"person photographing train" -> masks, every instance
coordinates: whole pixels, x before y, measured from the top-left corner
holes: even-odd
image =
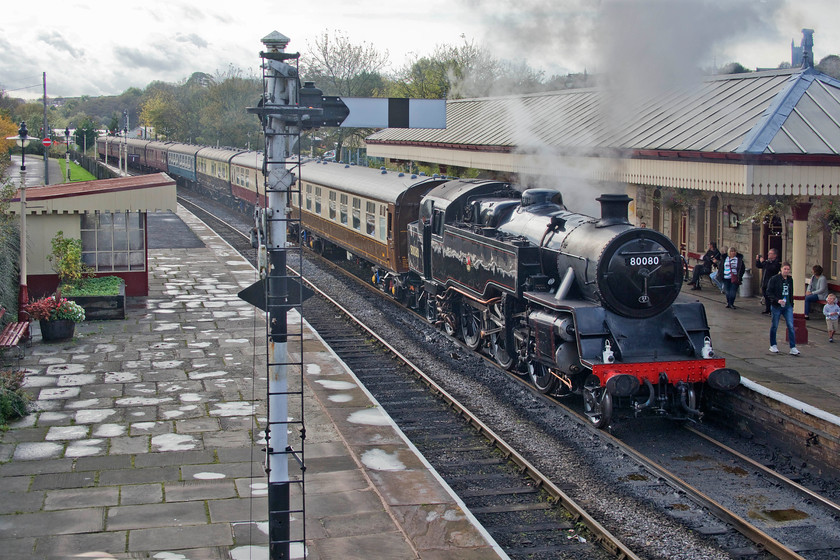
[[[796,348],[795,334],[793,320],[793,298],[794,294],[790,263],[785,262],[781,266],[780,273],[769,280],[767,291],[767,297],[771,300],[772,319],[770,333],[770,339],[771,345],[769,349],[770,353],[779,353],[776,338],[778,324],[781,316],[784,316],[787,328],[790,348],[790,354],[795,356],[800,355],[800,351]]]

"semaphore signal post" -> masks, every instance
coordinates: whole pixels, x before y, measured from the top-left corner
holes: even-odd
[[[287,263],[294,259],[301,271],[302,255],[299,240],[293,246],[288,244],[287,234],[289,222],[293,220],[287,205],[289,198],[300,194],[297,179],[300,175],[300,134],[302,130],[331,126],[377,128],[445,128],[446,114],[445,100],[346,98],[326,96],[311,83],[300,84],[298,66],[299,54],[284,52],[291,39],[275,31],[262,39],[263,96],[258,107],[247,109],[261,119],[265,140],[263,171],[265,179],[266,206],[255,211],[255,228],[259,254],[266,256],[265,277],[240,293],[240,297],[266,311],[267,361],[268,373],[266,446],[266,470],[268,479],[269,554],[272,560],[291,559],[292,545],[299,545],[294,557],[305,557],[305,528],[304,477],[305,471],[303,401],[303,327],[301,318],[297,329],[288,329],[288,311],[302,303],[310,293],[297,278],[288,272]],[[290,399],[299,399],[299,418],[290,418]],[[289,443],[289,434],[297,427],[300,441],[297,447]],[[289,368],[300,371],[300,379],[289,385]],[[300,521],[300,527],[291,528],[292,517]],[[293,476],[290,472],[290,465],[298,470]],[[294,351],[289,351],[290,340]]]

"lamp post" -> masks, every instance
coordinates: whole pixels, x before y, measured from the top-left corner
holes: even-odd
[[[66,146],[66,168],[67,182],[71,182],[71,174],[69,156],[69,149],[70,143],[69,145],[70,139],[69,141],[70,136],[69,123],[65,130]]]
[[[28,302],[27,271],[26,240],[27,240],[26,229],[26,183],[25,148],[29,145],[31,137],[29,136],[25,121],[21,121],[18,136],[12,137],[7,137],[7,139],[16,141],[17,145],[21,147],[20,188],[21,215],[20,238],[20,280],[18,316],[19,320],[25,315],[23,308]]]

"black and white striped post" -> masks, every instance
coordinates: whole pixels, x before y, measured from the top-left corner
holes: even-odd
[[[301,486],[305,467],[302,448],[296,451],[289,444],[289,359],[287,313],[290,308],[299,305],[307,296],[307,290],[287,273],[287,225],[290,220],[287,210],[287,201],[295,186],[295,170],[299,170],[299,142],[301,130],[329,126],[377,128],[446,128],[446,100],[344,98],[325,96],[311,83],[300,86],[297,68],[287,62],[300,56],[284,52],[290,39],[275,31],[262,39],[265,49],[261,54],[263,65],[264,93],[259,107],[249,108],[248,112],[260,116],[265,137],[264,172],[266,180],[266,208],[257,210],[255,238],[268,255],[267,278],[240,292],[239,296],[264,310],[267,315],[269,351],[267,405],[268,409],[266,469],[268,476],[269,554],[272,560],[290,559],[292,538],[291,523],[292,513],[300,513],[303,526],[300,539],[305,547],[305,512],[301,487],[301,509],[292,509],[289,463],[292,456],[301,467]],[[305,434],[301,401],[301,443]],[[297,365],[303,372],[303,356]]]

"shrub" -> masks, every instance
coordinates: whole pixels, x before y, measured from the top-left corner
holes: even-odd
[[[68,283],[72,283],[92,274],[91,268],[84,264],[81,259],[82,247],[80,239],[74,239],[64,238],[63,231],[59,231],[51,241],[51,245],[52,249],[51,253],[47,256],[59,278],[59,284]]]
[[[10,421],[25,416],[28,412],[28,406],[29,398],[22,388],[24,380],[24,371],[0,371],[0,425],[5,425]]]
[[[59,287],[61,294],[68,297],[85,296],[111,296],[120,294],[120,288],[123,283],[121,278],[114,276],[102,276],[104,277],[84,278],[72,284],[64,284]]]

